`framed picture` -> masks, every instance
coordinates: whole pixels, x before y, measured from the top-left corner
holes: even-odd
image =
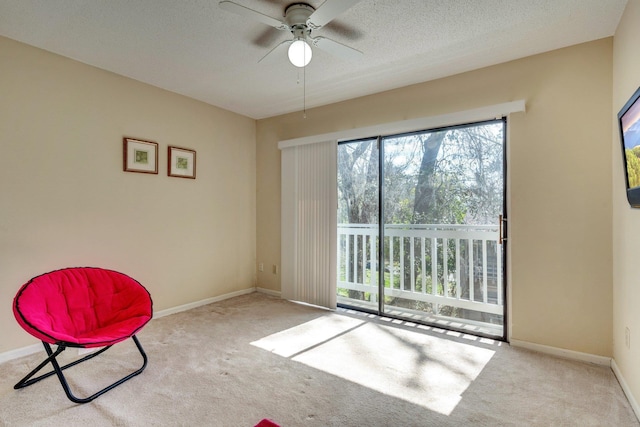
[[[123,171],[132,172],[158,174],[158,144],[154,142],[124,137],[123,140]]]
[[[173,146],[168,146],[168,176],[195,179],[196,177],[196,152],[197,151]]]

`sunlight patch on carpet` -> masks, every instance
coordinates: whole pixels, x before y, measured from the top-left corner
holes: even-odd
[[[252,343],[257,347],[374,390],[412,403],[448,416],[461,400],[461,396],[494,355],[496,351],[389,325],[383,325],[334,314],[330,314],[284,331],[273,334]]]

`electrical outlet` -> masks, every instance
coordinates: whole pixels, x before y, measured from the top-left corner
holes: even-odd
[[[264,265],[263,263],[259,263],[258,268],[259,271],[262,272],[264,271]]]
[[[625,327],[625,345],[627,349],[630,349],[630,329],[627,327]]]

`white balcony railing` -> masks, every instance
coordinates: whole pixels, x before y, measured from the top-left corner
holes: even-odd
[[[437,313],[441,307],[450,307],[503,316],[502,248],[498,241],[499,233],[498,226],[395,224],[385,226],[384,235],[385,258],[384,263],[385,297],[398,298],[432,304],[433,313]],[[372,303],[378,301],[378,224],[338,224],[338,288],[352,292],[351,299],[358,295]]]

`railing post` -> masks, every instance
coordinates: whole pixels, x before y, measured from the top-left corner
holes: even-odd
[[[483,238],[482,243],[482,260],[483,282],[483,302],[486,303],[488,302],[488,282],[487,278],[488,274],[487,269],[488,265],[487,260],[487,240]]]
[[[345,249],[345,279],[347,282],[351,281],[350,268],[350,249],[351,245],[350,242],[351,238],[351,234],[349,233],[345,233],[346,242]]]
[[[472,239],[468,239],[468,244],[469,252],[468,250],[469,258],[469,301],[475,301],[474,292],[475,279],[474,276],[474,262],[473,264],[474,252],[473,248],[474,240]]]
[[[415,244],[414,237],[409,235],[408,240],[409,238],[410,250],[410,280],[411,292],[415,292],[415,250],[414,246]]]
[[[405,285],[404,281],[405,273],[404,275],[405,270],[405,266],[404,259],[405,255],[404,244],[404,236],[399,236],[399,243],[400,271],[400,275],[399,273],[400,281],[400,289],[404,291],[405,289]]]
[[[432,295],[437,295],[437,285],[438,287],[437,278],[437,238],[432,236],[431,241],[431,261],[432,291]]]
[[[455,242],[455,246],[456,268],[456,299],[461,299],[461,280],[460,269],[461,265],[460,260],[460,239],[456,237]]]
[[[394,240],[393,236],[389,236],[389,262],[390,268],[389,266],[390,272],[390,288],[393,289],[395,280],[394,279],[395,268],[394,265],[394,244],[393,240]]]
[[[496,259],[497,281],[496,279],[497,287],[497,302],[499,306],[503,306],[503,293],[502,289],[503,285],[502,269],[503,253],[503,248],[502,244],[496,244],[496,255],[497,259]]]
[[[421,292],[426,295],[426,241],[425,237],[421,237],[420,239],[421,243],[421,279],[422,287]]]
[[[443,245],[443,295],[449,297],[448,280],[448,241],[447,237],[442,239]]]

